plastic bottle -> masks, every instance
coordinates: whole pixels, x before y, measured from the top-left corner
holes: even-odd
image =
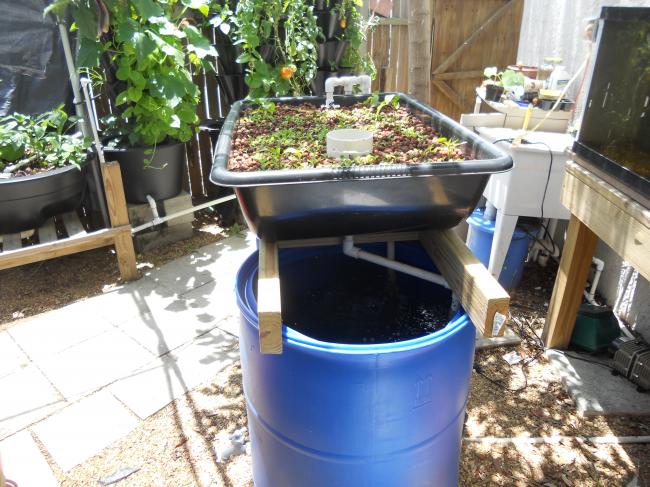
[[[563,90],[570,80],[571,76],[563,65],[557,65],[554,69],[549,78],[548,83],[549,89],[554,90]]]

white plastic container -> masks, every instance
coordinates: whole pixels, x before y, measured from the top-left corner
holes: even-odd
[[[338,129],[328,132],[326,139],[327,155],[334,158],[362,156],[370,154],[373,148],[373,132],[357,129]]]
[[[557,90],[562,91],[570,81],[571,76],[563,65],[557,65],[554,69],[549,78],[548,83],[548,88],[552,90]]]

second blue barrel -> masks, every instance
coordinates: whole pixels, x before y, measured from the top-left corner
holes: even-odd
[[[461,435],[473,361],[475,329],[462,309],[441,324],[437,310],[450,308],[450,292],[439,286],[343,256],[337,247],[282,250],[280,257],[283,298],[283,319],[292,326],[283,326],[283,355],[264,355],[259,352],[258,327],[256,308],[257,252],[244,262],[237,276],[237,295],[241,312],[240,351],[252,453],[254,483],[256,487],[454,487],[458,484]],[[397,243],[396,259],[435,271],[425,251],[416,243]],[[431,326],[419,333],[401,320],[420,316],[418,320]],[[365,248],[376,253],[385,252],[384,246],[376,245]]]

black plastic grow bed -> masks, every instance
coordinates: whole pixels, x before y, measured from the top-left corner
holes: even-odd
[[[243,100],[235,103],[226,119],[216,146],[211,178],[215,184],[234,187],[244,215],[250,227],[258,236],[273,239],[292,239],[367,233],[452,228],[473,211],[491,174],[509,170],[512,166],[512,159],[496,147],[444,115],[404,94],[398,93],[401,103],[422,120],[429,123],[445,137],[453,137],[466,143],[466,148],[477,160],[466,161],[329,168],[295,169],[243,172],[229,171],[227,167],[235,125],[242,111],[250,102]],[[294,104],[311,103],[318,106],[324,105],[325,97],[292,97],[271,99],[274,103]],[[335,97],[335,103],[347,106],[365,100],[368,96],[343,95]]]

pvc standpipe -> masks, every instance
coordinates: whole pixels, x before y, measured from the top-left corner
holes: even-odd
[[[448,283],[441,275],[377,255],[354,246],[353,236],[345,236],[343,243],[343,253],[350,257],[363,260],[391,269],[434,283],[449,289]]]
[[[353,93],[354,86],[359,86],[362,94],[370,95],[371,91],[371,78],[367,75],[360,75],[358,76],[335,77],[329,78],[325,81],[325,91],[326,97],[325,106],[330,108],[334,103],[334,89],[339,86],[343,86],[344,90],[344,94],[349,95]]]

